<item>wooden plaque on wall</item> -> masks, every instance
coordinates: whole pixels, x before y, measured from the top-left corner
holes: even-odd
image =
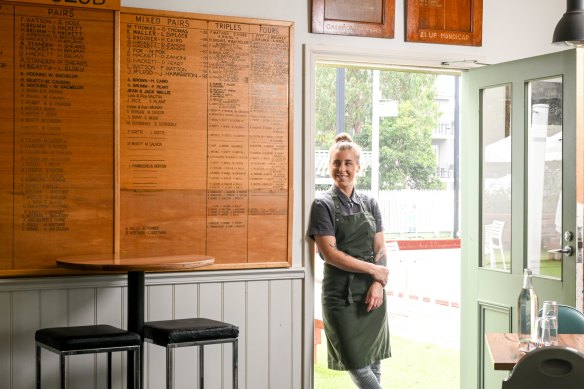
[[[216,265],[229,267],[286,266],[291,265],[290,231],[292,218],[291,201],[292,64],[291,60],[293,29],[292,22],[285,22],[124,8],[120,16],[121,60],[120,67],[120,250],[126,255],[198,253],[214,256]]]
[[[0,3],[0,28],[3,32],[0,44],[0,92],[3,102],[0,111],[1,184],[0,202],[0,273],[10,275],[26,274],[54,269],[57,256],[112,252],[114,240],[114,65],[115,51],[111,43],[114,38],[115,16],[113,11],[83,7],[58,7],[30,2],[24,3]]]
[[[231,269],[291,266],[292,156],[293,23],[289,22],[123,8],[118,18],[114,9],[120,0],[100,2],[101,8],[46,5],[50,0],[0,1],[0,96],[3,102],[0,111],[0,276],[65,274],[55,266],[55,258],[74,255],[119,253],[126,256],[181,254],[189,253],[211,255],[216,259],[213,269]]]
[[[317,33],[360,36],[384,38],[394,38],[395,0],[362,0],[358,1],[350,0],[312,0],[312,32]]]
[[[482,46],[482,0],[407,0],[406,9],[406,41],[457,45]]]
[[[0,102],[0,158],[0,270],[12,267],[14,233],[13,229],[14,217],[13,203],[14,167],[13,153],[14,149],[14,81],[14,39],[10,39],[14,33],[14,4],[0,3],[0,39]]]

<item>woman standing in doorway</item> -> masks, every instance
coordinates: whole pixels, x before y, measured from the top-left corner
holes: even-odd
[[[380,361],[391,356],[384,287],[388,280],[389,271],[386,266],[386,250],[380,210],[375,199],[355,191],[356,176],[360,168],[361,147],[354,142],[349,134],[337,134],[329,153],[329,170],[335,185],[312,203],[308,235],[316,242],[320,256],[325,260],[322,290],[323,322],[327,340],[328,368],[335,370],[348,370],[353,381],[360,389],[380,389],[381,372]]]

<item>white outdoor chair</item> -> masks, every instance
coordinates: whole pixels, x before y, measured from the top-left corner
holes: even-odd
[[[498,249],[500,253],[503,265],[503,269],[507,270],[506,260],[503,245],[502,238],[505,222],[498,220],[492,220],[494,221],[490,224],[485,225],[484,229],[485,235],[485,252],[489,255],[490,263],[490,267],[495,268],[496,258],[495,250]]]

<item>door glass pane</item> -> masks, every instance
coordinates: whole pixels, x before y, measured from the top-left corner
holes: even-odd
[[[483,235],[481,266],[487,268],[506,271],[510,271],[511,233],[511,85],[504,85],[485,89],[481,91],[481,115],[482,165],[482,237]]]
[[[562,240],[562,100],[562,77],[552,78],[528,82],[527,159],[527,247],[528,259],[527,266],[532,269],[533,274],[561,279],[561,272],[562,254],[554,251],[561,248]]]

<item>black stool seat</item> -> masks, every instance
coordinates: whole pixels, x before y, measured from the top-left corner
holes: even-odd
[[[239,328],[234,325],[206,318],[189,318],[185,319],[154,321],[145,323],[144,330],[144,337],[148,339],[153,343],[158,345],[165,346],[175,343],[183,343],[195,341],[214,340],[219,340],[231,338],[237,338],[239,333]]]
[[[108,325],[90,325],[86,326],[45,328],[35,332],[35,340],[52,349],[60,351],[75,351],[93,349],[101,349],[132,346],[139,346],[141,341],[139,335],[131,332]]]
[[[65,389],[67,384],[65,356],[80,354],[86,354],[107,353],[107,387],[112,388],[112,380],[111,367],[112,361],[111,352],[128,351],[133,352],[136,369],[128,374],[134,374],[135,382],[135,388],[140,388],[140,364],[142,341],[138,334],[108,325],[89,325],[85,326],[57,327],[40,329],[35,332],[36,350],[36,388],[41,389],[41,347],[59,355],[60,387]]]
[[[233,352],[232,363],[232,389],[238,389],[238,343],[239,327],[228,323],[205,318],[188,318],[184,319],[167,320],[146,322],[144,325],[144,340],[166,348],[166,385],[167,389],[173,389],[174,385],[173,376],[173,349],[178,347],[199,346],[199,388],[204,389],[204,346],[210,344],[231,343]]]

